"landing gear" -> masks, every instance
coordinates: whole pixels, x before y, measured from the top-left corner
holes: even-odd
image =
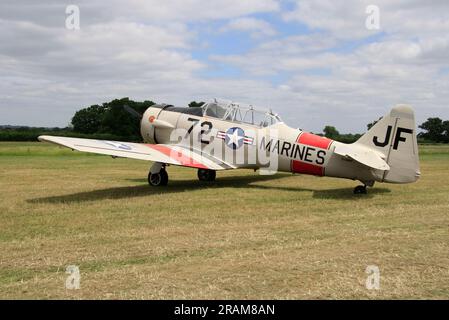
[[[360,185],[356,187],[355,186],[353,193],[356,194],[367,194],[367,186],[365,185]]]
[[[149,174],[148,175],[148,181],[151,186],[156,186],[154,187],[161,186],[166,186],[168,183],[168,175],[165,169],[165,165],[160,163],[155,163],[150,170]]]
[[[150,172],[148,176],[148,181],[151,186],[166,186],[168,183],[168,175],[165,169],[161,169],[159,173],[152,173]]]
[[[215,180],[216,176],[216,171],[207,169],[198,169],[198,174],[197,174],[200,181],[206,181],[210,182]]]

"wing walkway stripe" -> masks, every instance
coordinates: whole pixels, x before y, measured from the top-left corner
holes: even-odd
[[[203,169],[207,169],[209,168],[200,163],[195,161],[194,159],[186,155],[182,152],[178,150],[179,151],[176,151],[166,146],[160,145],[153,145],[147,144],[145,145],[149,147],[164,154],[174,160],[178,162],[179,162],[180,165]]]

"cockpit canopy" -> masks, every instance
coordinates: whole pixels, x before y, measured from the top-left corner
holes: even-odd
[[[250,105],[244,105],[239,103],[224,101],[220,101],[215,99],[212,101],[207,103],[202,106],[204,116],[217,118],[223,120],[263,127],[267,127],[282,121],[279,116],[269,111],[256,110]]]

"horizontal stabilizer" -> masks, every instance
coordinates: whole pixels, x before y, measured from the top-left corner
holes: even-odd
[[[371,149],[355,144],[349,145],[341,144],[337,144],[335,148],[334,152],[342,157],[351,159],[371,168],[386,171],[390,170],[390,167],[383,158],[386,158],[379,153]]]

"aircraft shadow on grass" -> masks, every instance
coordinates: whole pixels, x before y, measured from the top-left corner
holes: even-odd
[[[95,201],[110,199],[128,199],[156,195],[176,193],[201,190],[208,192],[215,189],[228,188],[238,188],[285,191],[304,192],[313,192],[313,198],[324,199],[356,200],[369,198],[379,194],[389,193],[391,190],[384,188],[374,188],[369,190],[367,195],[353,195],[353,188],[322,189],[318,189],[277,185],[261,185],[255,183],[270,180],[280,180],[291,175],[284,174],[272,175],[260,175],[256,174],[252,176],[228,177],[218,178],[215,182],[211,183],[187,180],[176,181],[172,180],[169,185],[163,188],[152,187],[147,184],[141,185],[109,188],[64,195],[30,199],[26,202],[35,203],[69,203]],[[146,179],[130,179],[129,181],[145,183]]]

